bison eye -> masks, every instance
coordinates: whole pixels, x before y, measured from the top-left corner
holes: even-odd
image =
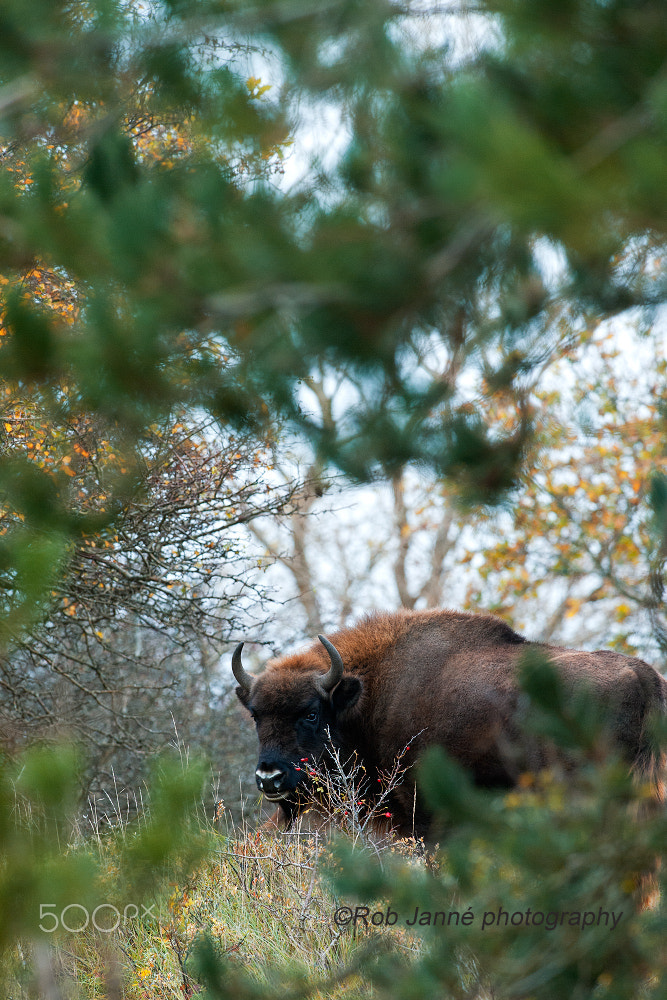
[[[317,709],[315,709],[307,714],[304,718],[304,721],[308,723],[316,723],[319,718],[319,713]]]

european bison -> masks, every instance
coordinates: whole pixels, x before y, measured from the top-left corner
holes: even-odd
[[[255,781],[267,799],[278,802],[288,824],[299,813],[303,799],[298,790],[309,782],[307,762],[326,764],[327,728],[343,762],[355,754],[365,770],[371,790],[409,743],[403,762],[409,772],[392,793],[391,809],[393,826],[401,835],[426,835],[430,817],[416,794],[410,771],[421,753],[428,745],[439,744],[468,770],[479,787],[512,787],[522,770],[536,771],[553,761],[553,746],[525,736],[521,724],[527,702],[517,683],[517,667],[524,651],[532,647],[548,655],[568,691],[584,683],[605,708],[611,738],[635,771],[660,785],[661,760],[656,759],[645,729],[650,711],[666,712],[667,682],[644,661],[611,651],[586,652],[530,643],[497,617],[444,610],[402,612],[376,613],[326,639],[323,635],[308,650],[271,660],[260,677],[249,676],[241,662],[242,642],[233,654],[233,673],[238,682],[237,695],[255,720],[260,749]]]

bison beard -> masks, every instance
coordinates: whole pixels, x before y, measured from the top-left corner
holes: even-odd
[[[391,811],[394,828],[402,835],[427,836],[431,817],[415,791],[414,766],[427,746],[440,745],[467,770],[481,787],[512,787],[523,771],[537,771],[555,761],[553,745],[526,736],[521,727],[525,708],[517,677],[519,661],[526,649],[537,649],[550,658],[568,692],[585,684],[606,712],[610,737],[636,773],[652,780],[659,791],[662,762],[652,750],[645,727],[650,712],[666,712],[667,683],[653,668],[641,660],[610,651],[585,652],[528,642],[502,621],[490,616],[439,610],[371,614],[358,623],[312,645],[307,651],[274,659],[260,676],[254,678],[243,669],[240,644],[233,655],[233,672],[238,682],[237,695],[255,720],[260,748],[256,777],[258,788],[281,808],[288,823],[299,813],[308,779],[308,763],[324,764],[329,737],[343,761],[353,757],[364,767],[371,790],[376,780],[391,770],[397,756],[409,745],[401,764],[408,769],[403,782],[392,791]]]

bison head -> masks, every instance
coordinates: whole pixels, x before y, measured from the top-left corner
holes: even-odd
[[[344,665],[338,650],[321,634],[319,639],[328,652],[331,663],[329,671],[281,668],[278,664],[255,679],[244,670],[241,657],[243,642],[237,646],[232,659],[232,669],[238,684],[236,694],[255,720],[259,742],[259,759],[255,774],[258,787],[269,800],[285,803],[296,800],[299,787],[307,787],[309,783],[309,766],[321,759],[327,746],[327,729],[334,743],[340,717],[358,701],[363,684],[356,676],[344,675]]]

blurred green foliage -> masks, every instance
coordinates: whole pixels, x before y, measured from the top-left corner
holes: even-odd
[[[102,907],[97,919],[102,928],[114,924],[112,906],[122,914],[129,905],[136,916],[163,892],[171,879],[185,878],[209,847],[208,835],[196,816],[206,773],[201,765],[182,766],[180,760],[156,762],[143,816],[132,826],[120,822],[117,829],[97,829],[91,807],[79,802],[81,761],[72,746],[51,744],[32,748],[14,760],[2,759],[0,770],[0,949],[21,940],[54,943],[71,926],[80,927],[94,924],[92,916],[97,907]]]
[[[665,913],[638,909],[639,872],[652,870],[665,842],[665,813],[639,820],[631,804],[635,796],[624,770],[617,765],[585,769],[566,782],[548,772],[503,797],[478,792],[437,752],[425,765],[424,780],[432,799],[450,824],[441,841],[442,852],[436,873],[428,876],[406,865],[377,868],[341,849],[335,883],[345,902],[354,907],[357,901],[385,911],[389,905],[401,922],[413,921],[418,907],[416,930],[425,938],[426,952],[415,964],[387,954],[368,972],[381,997],[406,998],[430,995],[557,998],[662,996],[665,967]]]
[[[461,64],[447,58],[446,47],[410,43],[410,9],[382,0],[337,0],[301,6],[280,1],[173,0],[164,4],[114,0],[37,0],[3,0],[0,7],[0,269],[3,285],[0,376],[40,395],[55,420],[87,412],[105,424],[120,453],[139,451],[148,425],[177,406],[204,407],[226,426],[258,429],[278,413],[308,435],[323,456],[358,478],[394,471],[408,461],[427,463],[478,502],[495,501],[513,485],[531,431],[530,384],[561,344],[548,319],[555,298],[603,316],[665,304],[667,117],[667,21],[662,0],[570,0],[566,3],[490,0],[478,5],[494,35]],[[474,925],[432,929],[434,943],[415,967],[385,956],[364,970],[384,997],[461,995],[483,988],[507,997],[658,996],[664,965],[664,915],[636,910],[635,880],[664,849],[665,814],[632,812],[634,790],[617,764],[582,771],[573,785],[539,780],[522,796],[490,799],[442,760],[429,761],[423,776],[437,810],[455,819],[440,875],[388,872],[345,855],[338,891],[388,898],[401,911],[451,909],[452,894],[477,917]],[[91,847],[67,851],[77,763],[68,750],[44,749],[3,767],[0,789],[0,942],[38,933],[40,906],[99,905],[101,872]],[[137,466],[128,458],[104,512],[87,521],[63,476],[0,453],[0,494],[21,523],[0,545],[0,580],[8,597],[27,609],[3,629],[24,628],[57,573],[72,535],[111,519],[137,484]],[[123,886],[143,896],[173,859],[192,865],[201,846],[184,821],[200,777],[172,775],[159,784],[148,821],[123,845]],[[291,192],[273,184],[271,172],[294,133],[293,109],[301,99],[342,106],[350,130],[338,166]],[[363,387],[364,406],[351,402],[343,436],[325,433],[300,406],[299,383],[319,360],[347,369]],[[480,916],[501,906],[518,910],[623,912],[615,932],[560,924],[549,933],[539,926],[481,928]],[[247,44],[270,55],[284,86],[280,99],[260,94],[239,54]],[[69,319],[31,293],[27,276],[43,266],[70,286]],[[260,995],[259,988],[225,976],[208,951],[200,962],[211,996]],[[484,420],[467,385],[483,377],[488,393],[514,399],[513,420]],[[422,337],[445,362],[429,379],[408,364],[409,347]],[[555,689],[553,737],[585,729],[585,714],[563,715]],[[664,523],[664,482],[655,480],[656,518]]]
[[[595,712],[586,693],[564,700],[552,666],[534,659],[524,670],[524,690],[549,725],[541,730],[567,751],[576,770],[566,775],[559,768],[522,776],[517,789],[501,795],[476,790],[461,768],[435,747],[426,757],[421,770],[422,790],[437,813],[441,831],[440,848],[429,873],[407,865],[372,866],[341,844],[332,872],[333,884],[348,902],[380,900],[379,909],[396,911],[399,922],[413,921],[426,943],[425,953],[415,964],[385,954],[369,973],[381,996],[405,999],[425,995],[558,998],[662,996],[667,955],[664,945],[665,913],[657,901],[658,888],[665,891],[665,874],[660,865],[667,833],[664,805],[657,806],[648,784],[632,779],[625,764],[608,753],[600,727],[572,725]],[[664,721],[655,720],[657,741],[664,740]]]
[[[120,422],[129,439],[176,401],[207,407],[226,424],[256,424],[279,410],[310,435],[327,457],[361,478],[415,458],[467,483],[475,499],[494,500],[512,486],[530,430],[530,415],[519,411],[513,428],[472,422],[456,378],[416,383],[403,352],[416,333],[435,335],[441,355],[457,356],[457,370],[476,365],[484,345],[496,348],[495,367],[485,373],[491,387],[517,392],[555,344],[546,316],[554,294],[606,314],[662,303],[666,289],[662,255],[667,217],[662,168],[667,145],[664,11],[657,0],[572,3],[557,10],[525,0],[483,4],[489,23],[478,54],[459,64],[447,58],[447,46],[409,43],[410,10],[379,0],[289,10],[276,3],[190,2],[165,5],[101,2],[43,4],[43,14],[26,19],[21,3],[3,3],[1,110],[4,149],[24,151],[24,184],[11,172],[0,178],[0,273],[17,276],[34,261],[48,261],[76,282],[81,305],[76,324],[63,330],[28,301],[9,296],[0,374],[46,383],[66,373],[76,391],[70,402]],[[317,182],[288,193],[270,182],[270,168],[290,134],[294,101],[307,98],[344,107],[350,132],[338,166],[330,170],[328,193]],[[323,434],[299,405],[298,383],[321,358],[354,370],[365,383],[370,405],[350,414],[350,434],[340,441]],[[267,95],[236,56],[242,43],[270,53],[286,85],[279,101]],[[170,152],[151,155],[129,126],[143,114],[179,135]],[[555,289],[536,245],[556,249],[565,262]]]
[[[583,712],[584,699],[545,698],[558,685],[545,662],[527,667],[526,698],[539,668],[546,684],[535,691],[555,742],[566,748],[574,770],[524,774],[515,790],[491,792],[475,788],[463,770],[437,748],[421,764],[421,789],[435,813],[440,845],[426,860],[408,843],[382,854],[341,837],[325,854],[324,873],[335,897],[322,896],[313,859],[293,838],[275,851],[253,835],[225,844],[194,817],[204,771],[164,761],[157,769],[147,813],[134,824],[83,838],[73,826],[79,762],[71,748],[39,747],[2,769],[0,900],[0,945],[5,955],[48,945],[70,952],[109,957],[116,942],[105,931],[120,915],[129,915],[120,938],[136,957],[126,972],[128,995],[158,997],[167,974],[156,955],[172,948],[180,959],[184,993],[219,1000],[230,998],[373,996],[395,1000],[430,996],[524,998],[661,997],[667,964],[666,919],[655,893],[666,890],[667,874],[655,862],[663,855],[667,824],[664,807],[656,808],[648,785],[629,777],[626,764],[610,755],[603,743],[583,731],[575,741],[570,720]],[[267,946],[264,962],[255,919],[268,929],[275,920],[277,937],[299,936],[298,962]],[[302,966],[312,934],[313,944],[342,936],[340,947],[329,947],[322,973],[306,974]],[[299,927],[314,891],[318,898],[317,920],[331,923],[331,929]],[[282,879],[294,866],[303,885],[292,900]],[[101,931],[71,941],[93,913]],[[253,938],[253,965],[244,954],[244,919]],[[216,891],[236,894],[241,889],[234,913],[231,898],[216,905]],[[7,988],[15,988],[16,962],[6,966]],[[297,913],[281,914],[280,901],[289,898]],[[89,980],[102,990],[103,967]],[[665,740],[664,724],[657,724],[656,741]],[[90,995],[117,997],[107,982],[107,991]],[[337,926],[334,913],[347,914]]]

